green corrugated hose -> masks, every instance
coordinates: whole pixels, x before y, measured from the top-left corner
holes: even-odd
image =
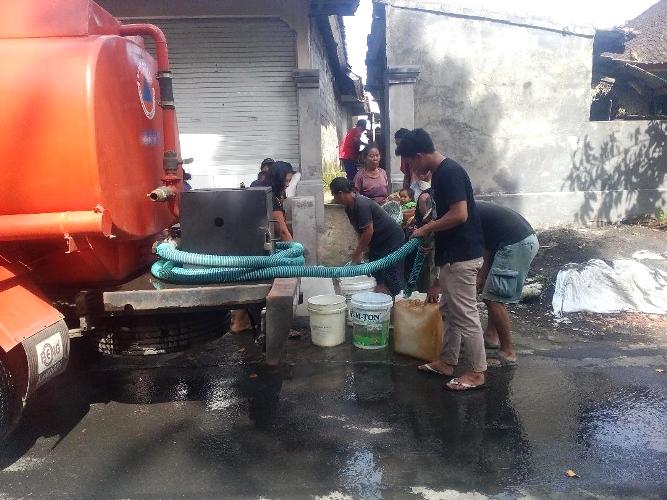
[[[421,238],[413,238],[391,254],[371,262],[355,265],[339,267],[305,266],[303,246],[297,242],[280,242],[276,244],[277,252],[270,256],[224,256],[200,254],[178,250],[173,242],[163,242],[157,246],[156,252],[161,259],[152,264],[151,272],[156,278],[169,282],[183,284],[206,284],[268,280],[276,278],[306,277],[337,278],[368,275],[389,267],[403,260],[420,247]],[[418,253],[408,284],[405,288],[404,294],[409,297],[419,275],[423,261],[423,255]],[[183,264],[202,266],[198,268],[184,268]]]

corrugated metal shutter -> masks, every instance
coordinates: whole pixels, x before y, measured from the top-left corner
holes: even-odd
[[[296,49],[294,33],[285,22],[277,19],[230,18],[226,19],[211,19],[147,20],[161,27],[167,36],[174,77],[174,89],[183,158],[192,157],[196,160],[187,169],[193,174],[193,187],[237,187],[241,181],[248,183],[255,179],[262,159],[266,156],[291,162],[296,168],[299,164],[298,121],[296,94],[293,71],[296,67]]]

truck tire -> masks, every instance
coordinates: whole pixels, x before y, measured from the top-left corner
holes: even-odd
[[[196,311],[142,315],[119,316],[107,319],[100,329],[101,334],[97,339],[97,350],[104,355],[135,356],[142,356],[173,353],[183,351],[194,345],[221,336],[229,330],[230,322],[230,313],[226,310],[214,311]]]
[[[6,364],[2,358],[0,358],[0,444],[4,441],[16,424],[20,415],[21,407],[21,402],[14,379]]]

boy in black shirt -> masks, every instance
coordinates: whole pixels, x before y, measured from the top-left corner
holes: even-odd
[[[415,129],[403,137],[395,152],[416,174],[432,173],[432,194],[437,218],[414,231],[413,237],[428,237],[432,232],[435,236],[435,263],[439,268],[439,281],[432,285],[428,295],[428,301],[435,302],[441,290],[440,306],[445,324],[445,342],[440,359],[420,366],[420,370],[432,372],[451,377],[459,360],[461,342],[465,343],[464,353],[467,359],[468,371],[448,382],[444,387],[455,392],[482,388],[485,382],[486,360],[483,338],[476,297],[476,279],[483,262],[483,235],[470,180],[467,173],[459,164],[436,151],[430,135],[422,129]]]

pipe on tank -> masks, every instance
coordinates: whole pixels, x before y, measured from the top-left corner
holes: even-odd
[[[130,24],[126,25],[121,25],[120,32],[121,36],[147,36],[153,39],[155,44],[158,70],[158,80],[160,84],[161,98],[160,104],[164,110],[163,114],[164,132],[163,130],[164,140],[165,152],[176,152],[175,121],[175,110],[173,104],[173,92],[171,89],[171,75],[166,36],[157,26],[149,24]],[[169,80],[169,84],[162,85],[165,79]]]
[[[172,81],[166,37],[160,28],[151,24],[129,24],[120,26],[120,36],[146,36],[152,38],[155,44],[158,71],[157,78],[160,88],[160,105],[163,110],[163,126],[164,148],[163,166],[165,174],[162,180],[165,188],[169,189],[172,193],[167,196],[155,195],[155,190],[147,195],[151,200],[168,202],[170,211],[177,217],[179,217],[178,194],[182,189],[182,178],[179,174],[179,168],[183,162],[177,153],[176,136],[176,117]]]
[[[152,201],[157,202],[164,202],[169,201],[169,199],[177,195],[173,190],[166,186],[160,186],[147,195]]]
[[[107,237],[111,236],[112,224],[111,217],[107,211],[101,210],[99,211],[78,211],[51,213],[8,215],[0,215],[0,241],[35,240],[68,237],[86,234],[95,234]]]

